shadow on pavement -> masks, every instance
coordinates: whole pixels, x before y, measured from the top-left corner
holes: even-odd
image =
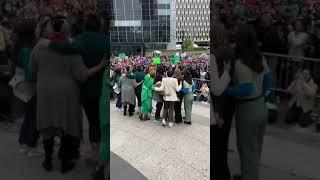
[[[135,180],[147,180],[147,178],[143,176],[140,172],[124,160],[115,154],[111,152],[110,156],[111,160],[111,165],[110,170],[111,174],[110,175],[112,180],[122,180],[126,179]]]

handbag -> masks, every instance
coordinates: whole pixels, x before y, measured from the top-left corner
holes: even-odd
[[[15,96],[22,101],[26,103],[30,101],[31,98],[35,95],[36,91],[36,84],[25,80],[25,75],[24,70],[18,67],[16,67],[14,76],[9,82],[9,86],[12,87],[14,96]]]
[[[164,96],[165,95],[164,91],[159,91],[155,92],[157,93],[161,96]],[[159,88],[160,86],[161,88],[161,84],[155,84],[154,86]]]
[[[113,87],[113,89],[116,94],[120,94],[120,89],[117,84],[116,82]]]

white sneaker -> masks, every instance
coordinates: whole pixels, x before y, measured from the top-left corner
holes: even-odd
[[[170,128],[174,125],[173,124],[172,122],[169,122],[169,126]]]
[[[121,112],[123,110],[120,108],[118,108],[118,111]]]
[[[162,121],[162,125],[165,126],[166,126],[166,122],[164,118]]]
[[[32,148],[27,154],[28,157],[38,157],[43,155],[45,153],[41,150],[36,148]]]

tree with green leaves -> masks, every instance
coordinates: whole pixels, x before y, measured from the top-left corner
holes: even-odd
[[[188,38],[184,40],[182,44],[182,51],[184,52],[190,50],[192,50],[193,46],[193,42],[192,39]]]

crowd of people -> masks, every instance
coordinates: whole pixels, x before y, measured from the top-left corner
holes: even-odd
[[[109,159],[110,155],[109,140],[109,87],[107,83],[109,79],[110,49],[109,38],[105,29],[108,24],[104,16],[95,11],[84,12],[92,6],[88,6],[84,9],[67,6],[74,2],[65,2],[63,8],[54,9],[55,7],[47,6],[47,1],[25,1],[26,6],[19,1],[7,1],[2,4],[0,34],[0,47],[1,57],[9,61],[12,68],[12,78],[9,83],[15,96],[25,104],[25,115],[21,126],[19,138],[20,152],[30,157],[44,155],[42,166],[46,171],[52,171],[54,168],[53,164],[54,146],[59,138],[60,146],[58,155],[61,162],[60,173],[66,173],[74,169],[76,162],[81,157],[80,148],[83,137],[83,109],[89,122],[89,137],[91,153],[87,158],[87,162],[91,165],[93,178],[97,180],[110,179],[110,174],[105,175],[106,169],[109,174]],[[41,138],[42,146],[38,143]],[[75,21],[74,17],[81,18]],[[28,6],[32,11],[27,11]]]
[[[164,126],[168,124],[171,128],[174,122],[177,123],[182,123],[184,118],[184,123],[191,124],[191,116],[194,97],[194,92],[198,90],[203,100],[208,102],[209,92],[209,88],[207,82],[209,78],[208,59],[199,57],[194,59],[188,57],[180,58],[179,62],[175,63],[170,62],[169,58],[165,56],[160,56],[161,61],[158,63],[154,63],[151,57],[134,56],[121,59],[116,57],[112,60],[113,62],[112,68],[113,70],[112,78],[114,83],[113,88],[114,91],[117,95],[117,101],[116,106],[119,111],[122,111],[122,106],[124,116],[132,116],[136,110],[140,119],[144,121],[150,120],[153,108],[152,105],[152,101],[156,102],[155,120],[161,121]],[[183,118],[181,112],[183,102],[184,106],[185,115]],[[198,78],[198,82],[193,81]],[[197,85],[202,88],[197,89]],[[161,115],[162,108],[164,113]],[[136,106],[138,106],[137,111]]]
[[[292,74],[302,68],[308,68],[314,73],[319,72],[315,67],[320,66],[315,62],[301,59],[305,57],[312,58],[319,58],[320,46],[320,23],[319,19],[320,15],[320,9],[318,4],[312,4],[302,1],[256,1],[256,4],[246,4],[245,1],[237,0],[230,0],[232,1],[223,2],[215,4],[213,12],[222,24],[224,24],[226,30],[231,39],[231,43],[234,43],[234,36],[238,26],[244,23],[248,23],[253,25],[257,35],[261,51],[265,53],[272,53],[276,54],[267,57],[270,67],[273,71],[273,74],[277,88],[284,88],[295,78]],[[278,55],[289,55],[288,58],[279,57]],[[215,43],[213,38],[213,43]]]
[[[296,9],[283,6],[280,1],[254,1],[258,4],[247,4],[242,0],[219,1],[212,6],[211,15],[212,25],[211,38],[212,62],[210,66],[212,79],[210,87],[210,95],[213,105],[212,118],[213,116],[213,134],[214,160],[213,164],[214,170],[213,175],[214,179],[232,179],[232,175],[228,166],[228,147],[232,121],[235,119],[236,129],[237,146],[240,159],[241,175],[234,175],[233,179],[249,180],[259,180],[259,167],[263,145],[263,139],[268,118],[268,111],[267,104],[274,103],[272,87],[278,87],[276,83],[280,73],[293,74],[287,81],[292,83],[287,86],[282,86],[284,92],[289,93],[292,97],[289,104],[289,111],[285,121],[289,124],[298,124],[303,127],[307,127],[313,122],[311,115],[314,110],[315,99],[318,92],[318,85],[313,73],[315,63],[301,59],[305,57],[318,58],[319,48],[319,35],[320,24],[316,21],[319,17],[319,6],[301,4],[297,4]],[[285,60],[265,54],[265,52],[281,55],[290,55]],[[283,62],[287,62],[286,66],[278,66]],[[287,63],[293,59],[296,63]],[[290,66],[296,66],[293,72]]]

